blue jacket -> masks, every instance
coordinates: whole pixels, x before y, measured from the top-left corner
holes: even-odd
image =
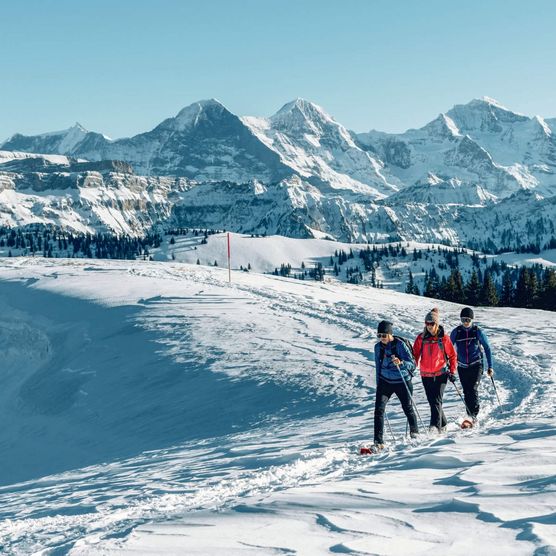
[[[402,378],[400,375],[400,370],[404,380],[408,381],[412,378],[415,367],[412,355],[410,351],[403,341],[395,339],[384,346],[380,341],[374,347],[376,371],[376,381],[378,385],[379,378],[391,383],[402,382]],[[398,368],[391,360],[391,355],[395,355],[402,361]]]
[[[476,364],[478,362],[482,362],[482,358],[481,345],[486,355],[488,368],[492,368],[492,358],[490,345],[486,336],[482,330],[476,325],[466,328],[462,325],[458,325],[451,333],[450,337],[457,351],[458,366],[465,367]]]

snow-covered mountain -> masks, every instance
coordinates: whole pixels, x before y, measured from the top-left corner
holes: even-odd
[[[87,132],[80,127],[77,135],[73,128],[64,132],[33,137],[14,136],[3,145],[3,149],[64,154],[95,161],[110,159],[123,160],[131,164],[138,174],[186,177],[203,181],[212,180],[227,180],[241,183],[253,179],[275,181],[291,174],[291,170],[282,164],[278,155],[258,140],[246,125],[215,99],[195,103],[181,110],[175,117],[166,119],[151,131],[128,138],[112,141],[97,133]]]
[[[48,154],[73,154],[76,150],[79,144],[91,135],[98,135],[106,141],[110,141],[106,137],[87,131],[80,123],[75,123],[75,125],[65,130],[45,133],[35,136],[26,136],[19,134],[14,135],[1,146],[6,150]]]
[[[133,235],[142,235],[158,225],[212,228],[225,228],[240,232],[262,234],[276,234],[302,238],[328,234],[332,237],[363,238],[361,220],[376,209],[374,204],[349,203],[340,196],[325,196],[316,187],[294,175],[289,178],[267,185],[257,181],[247,183],[221,182],[197,182],[183,178],[164,176],[137,176],[127,163],[115,161],[80,162],[64,157],[17,156],[0,158],[0,195],[0,225],[23,226],[31,224],[41,224],[59,226],[81,232],[108,231]]]
[[[214,99],[195,103],[183,109],[173,118],[168,118],[151,131],[129,138],[112,141],[97,133],[88,132],[78,125],[65,131],[31,137],[16,135],[2,145],[2,149],[40,153],[57,153],[93,160],[118,159],[130,163],[138,174],[182,176],[199,181],[229,181],[240,183],[255,179],[267,183],[278,181],[294,173],[319,187],[349,190],[376,198],[380,198],[397,189],[381,174],[382,162],[357,146],[348,131],[316,105],[300,99],[286,105],[269,119],[255,118],[239,118]]]
[[[283,106],[278,112],[268,119],[260,118],[244,117],[243,120],[266,145],[280,153],[281,158],[302,177],[311,183],[315,183],[315,178],[335,189],[351,190],[377,198],[385,196],[398,189],[382,172],[383,164],[381,160],[357,146],[348,130],[337,122],[320,107],[303,99],[298,99]]]
[[[480,186],[490,193],[500,197],[510,196],[520,189],[534,189],[547,196],[556,195],[556,139],[548,123],[538,116],[531,118],[508,110],[492,99],[476,99],[465,105],[457,105],[422,128],[409,130],[401,134],[391,134],[373,131],[356,135],[360,144],[374,152],[387,164],[387,171],[393,172],[406,186],[421,182],[430,174],[439,175],[446,179],[454,179],[464,183]]]
[[[127,163],[112,161],[86,162],[54,155],[41,156],[21,155],[0,158],[0,224],[11,226],[41,224],[59,226],[81,232],[108,231],[141,236],[156,226],[225,229],[238,232],[303,238],[322,237],[351,242],[414,240],[425,242],[448,242],[455,245],[478,246],[493,249],[548,242],[555,234],[553,221],[556,210],[556,197],[544,198],[533,191],[523,190],[496,203],[493,196],[480,187],[430,176],[427,181],[405,189],[386,199],[375,201],[364,196],[348,198],[342,195],[327,193],[295,175],[275,183],[198,182],[181,178],[158,176],[136,176]]]
[[[344,241],[416,240],[453,242],[466,245],[483,243],[487,237],[496,248],[509,246],[503,242],[512,233],[525,245],[550,237],[550,227],[536,228],[538,222],[556,220],[554,201],[556,193],[554,120],[528,117],[510,111],[491,99],[474,100],[465,105],[457,105],[422,128],[399,134],[350,132],[315,104],[298,98],[269,118],[237,117],[216,100],[195,102],[147,133],[114,141],[76,125],[68,131],[29,137],[16,135],[2,146],[11,151],[0,151],[1,223],[17,226],[32,222],[50,222],[81,230],[98,228],[140,234],[155,224],[223,228],[239,232],[288,235],[294,237],[323,237]],[[512,221],[512,231],[494,222]],[[13,149],[59,154],[24,154]]]

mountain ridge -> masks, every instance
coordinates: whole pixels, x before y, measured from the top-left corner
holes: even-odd
[[[539,243],[550,237],[546,221],[556,217],[553,200],[556,196],[556,147],[551,120],[514,113],[492,99],[476,99],[442,113],[425,126],[398,134],[372,131],[361,135],[349,130],[313,102],[300,98],[287,103],[269,118],[237,116],[216,99],[208,99],[191,104],[145,133],[113,141],[78,124],[66,130],[29,137],[16,135],[1,147],[15,149],[18,143],[26,149],[44,147],[45,155],[0,150],[0,192],[1,222],[11,225],[47,221],[80,229],[110,229],[118,233],[143,234],[151,227],[169,225],[224,228],[239,232],[288,235],[292,237],[326,236],[343,241],[422,240],[475,243],[474,233],[495,239],[489,249],[504,247],[505,237],[519,242],[508,229],[503,236],[483,222],[470,228],[464,221],[494,211],[501,223],[512,213],[511,203],[519,204],[516,231],[525,244]],[[521,192],[532,192],[532,196],[515,196]]]

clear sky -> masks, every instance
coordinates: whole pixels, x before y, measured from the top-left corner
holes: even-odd
[[[487,95],[516,111],[556,118],[556,3],[552,0],[386,0],[0,0],[0,142],[16,132],[30,134],[67,128],[75,122],[115,138],[147,131],[191,102],[215,96],[237,115],[269,116],[296,96],[314,101],[349,129],[396,131],[421,126],[456,104]]]

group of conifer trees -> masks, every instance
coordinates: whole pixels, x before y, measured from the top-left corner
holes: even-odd
[[[427,297],[436,298],[474,306],[505,306],[556,310],[556,270],[536,264],[532,266],[507,267],[499,272],[498,280],[495,272],[490,268],[483,272],[481,281],[478,271],[474,268],[468,281],[464,282],[459,268],[452,269],[448,277],[444,276],[440,280],[434,267],[430,272],[426,274],[423,295]],[[408,283],[406,289],[408,293],[420,293],[414,282],[413,277],[410,270]]]
[[[15,228],[0,227],[0,251],[4,251],[6,256],[42,256],[46,258],[66,257],[71,258],[124,259],[150,258],[150,249],[159,247],[162,239],[160,235],[155,233],[140,237],[99,233],[93,234],[86,233],[80,234],[54,228],[41,227]]]

